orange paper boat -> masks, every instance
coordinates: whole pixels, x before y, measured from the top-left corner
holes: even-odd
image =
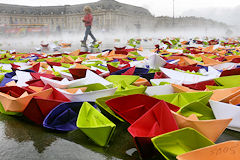
[[[143,78],[140,77],[140,78],[133,83],[133,85],[138,86],[144,85],[145,86],[151,86],[151,85],[147,79]]]
[[[220,62],[220,61],[209,58],[203,55],[201,55],[202,61],[203,59],[204,66],[212,66],[220,64],[222,64],[222,62]]]
[[[233,87],[235,88],[231,88],[221,89],[213,90],[213,94],[211,98],[210,99],[215,101],[219,101],[227,103],[233,98],[239,95],[240,95],[240,87]]]
[[[74,56],[78,56],[80,52],[80,49],[76,50],[70,53],[69,55]]]
[[[213,52],[214,50],[214,46],[212,45],[203,49],[203,52]]]
[[[29,94],[26,92],[23,93],[20,97],[16,98],[12,96],[5,93],[0,92],[0,101],[2,104],[6,112],[23,112],[32,98],[33,96],[37,96],[42,98],[46,98],[52,93],[52,89],[48,89],[43,91],[31,94]]]
[[[178,156],[177,157],[178,160],[239,160],[240,158],[240,141],[229,141],[225,142],[210,146],[192,151]]]
[[[199,91],[191,89],[187,87],[175,84],[171,84],[173,88],[175,93],[189,92],[199,92]]]
[[[239,95],[235,97],[230,100],[229,103],[235,105],[239,105],[240,103],[240,95]]]
[[[87,88],[88,87],[84,87],[80,88],[76,88],[64,89],[63,90],[67,91],[69,93],[75,94],[79,89],[83,92],[85,92]]]
[[[172,112],[173,115],[180,129],[183,128],[190,127],[196,130],[201,133],[213,142],[215,142],[218,138],[224,131],[232,119],[228,119],[210,120],[199,120],[195,114],[194,116],[194,114],[188,117],[188,118],[178,114],[174,112]]]

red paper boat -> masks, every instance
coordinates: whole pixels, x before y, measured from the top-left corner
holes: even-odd
[[[134,94],[136,95],[132,95],[115,98],[110,100],[106,101],[106,103],[113,111],[119,115],[124,119],[131,124],[132,124],[139,118],[144,114],[156,104],[160,101],[160,100],[150,97],[146,95],[138,94]],[[180,108],[177,107],[177,108],[173,105],[171,105],[170,108],[171,110],[176,111]]]
[[[197,90],[201,90],[204,91],[205,90],[207,85],[210,86],[216,86],[216,84],[214,80],[208,80],[210,81],[206,81],[193,84],[184,84],[182,85],[191,89]]]
[[[48,85],[43,89],[47,89],[52,88],[52,92],[48,98],[46,98],[34,97],[30,102],[27,107],[24,111],[23,114],[29,119],[37,124],[41,125],[42,124],[44,119],[52,109],[53,109],[60,104],[64,102],[69,102],[71,101],[67,98],[61,93],[55,89]]]
[[[223,71],[220,76],[221,77],[227,76],[240,75],[240,68],[235,68],[237,69],[225,70]]]
[[[132,124],[128,129],[129,132],[133,137],[138,150],[142,158],[150,158],[157,154],[158,152],[154,147],[151,141],[151,137],[152,138],[159,135],[173,131],[178,129],[177,123],[176,122],[171,112],[169,107],[171,107],[164,101],[160,101],[155,105],[147,112],[141,117]]]
[[[42,47],[48,47],[49,44],[41,44]]]
[[[71,69],[69,69],[69,70],[72,75],[74,79],[78,79],[83,78],[87,75],[86,74],[87,69],[83,69],[73,68]]]

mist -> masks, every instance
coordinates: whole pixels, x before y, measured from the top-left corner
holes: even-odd
[[[112,49],[116,45],[114,42],[115,39],[120,39],[120,45],[125,46],[130,38],[138,38],[147,39],[152,38],[154,41],[141,43],[143,47],[149,49],[153,49],[155,44],[156,44],[160,41],[158,39],[169,37],[179,37],[183,39],[190,40],[188,39],[197,37],[202,38],[207,37],[220,39],[225,37],[229,37],[231,35],[227,35],[227,28],[206,28],[198,26],[196,27],[185,27],[183,28],[179,27],[165,28],[158,26],[153,30],[146,30],[134,31],[128,32],[120,30],[116,30],[107,32],[97,31],[93,29],[92,31],[95,36],[97,40],[102,42],[100,50],[108,49]],[[10,36],[1,36],[0,41],[1,46],[0,49],[7,50],[15,50],[18,52],[36,52],[36,48],[39,48],[42,42],[51,44],[56,41],[59,43],[64,42],[73,44],[70,48],[65,48],[58,51],[61,52],[70,52],[80,48],[80,42],[84,36],[84,31],[80,31],[73,33],[68,32],[60,33],[56,33],[45,35],[34,34],[30,36],[19,37],[14,35]],[[93,40],[88,36],[88,45]],[[239,36],[236,34],[232,34],[232,37]]]
[[[240,22],[239,20],[240,14],[239,9],[240,11],[240,5],[237,6],[232,8],[223,8],[225,7],[217,8],[212,7],[210,8],[196,9],[196,8],[183,12],[182,16],[188,16],[190,15],[198,17],[202,17],[215,20],[221,22],[223,22],[229,25],[235,25],[240,26]]]

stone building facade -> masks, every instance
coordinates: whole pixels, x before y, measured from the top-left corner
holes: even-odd
[[[84,30],[84,25],[81,20],[84,15],[83,9],[86,4],[92,7],[94,17],[93,28],[94,30],[105,31],[122,30],[128,32],[139,30],[150,30],[155,29],[155,30],[159,27],[168,27],[172,26],[172,18],[168,17],[155,17],[146,9],[126,4],[120,3],[114,0],[101,0],[94,3],[83,4],[77,5],[53,6],[41,6],[37,7],[16,5],[0,4],[0,24],[40,24],[44,24],[48,25],[51,32],[60,31],[64,31],[77,32],[80,30]],[[194,25],[203,23],[207,23],[212,24],[212,21],[191,17],[193,18],[175,18],[175,25],[185,26],[190,25]],[[219,23],[214,23],[214,25],[224,25]]]

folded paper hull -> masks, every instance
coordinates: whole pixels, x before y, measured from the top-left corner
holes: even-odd
[[[171,132],[152,138],[152,141],[156,149],[168,160],[175,160],[176,158],[176,156],[186,153],[190,151],[209,146],[214,145],[215,144],[201,134],[199,133],[195,130],[191,128],[183,128],[185,129],[180,129],[176,131]]]
[[[128,129],[129,133],[132,135],[137,148],[142,158],[149,158],[153,157],[157,153],[151,141],[151,138],[169,132],[173,131],[178,129],[178,128],[177,124],[170,111],[170,109],[167,103],[163,101],[160,101],[155,105],[148,111],[133,123]]]
[[[112,89],[107,89],[95,91],[85,92],[81,94],[72,94],[64,92],[62,92],[62,91],[58,89],[58,91],[59,91],[66,97],[73,102],[86,101],[95,102],[96,100],[97,99],[103,97],[115,95],[113,94],[116,92],[117,88],[110,88]]]
[[[240,131],[240,110],[239,106],[234,105],[221,102],[214,101],[210,100],[209,102],[216,118],[217,119],[224,119],[231,118],[232,120],[228,126],[228,129],[231,129],[236,131]]]
[[[161,86],[155,86],[147,87],[147,88],[145,92],[146,94],[150,96],[159,95],[163,95],[170,94],[174,93],[173,87],[170,85],[163,85]]]
[[[239,154],[240,146],[240,141],[229,141],[221,143],[218,144],[203,148],[192,151],[178,156],[177,157],[178,160],[239,160],[240,158],[240,152]]]
[[[101,146],[106,146],[110,140],[110,139],[113,134],[116,127],[116,125],[109,120],[92,106],[89,103],[85,102],[84,102],[79,112],[78,118],[77,121],[77,127],[81,130],[91,139],[97,144]]]
[[[133,123],[151,108],[157,103],[159,102],[159,100],[145,95],[137,94],[136,95],[132,95],[115,98],[110,100],[106,101],[106,103],[113,111],[119,115],[124,119],[131,124]]]
[[[0,93],[0,100],[3,106],[5,111],[8,112],[23,112],[29,103],[31,101],[32,97],[36,96],[43,97],[48,97],[52,91],[50,89],[36,93],[30,94],[24,97],[15,98],[11,97],[10,96],[6,94]]]
[[[62,101],[57,101],[45,99],[37,98],[37,97],[32,99],[27,107],[24,111],[23,114],[29,119],[39,125],[42,125],[44,119],[51,110],[62,103],[65,103]]]
[[[200,102],[204,104],[207,104],[209,100],[213,93],[211,92],[184,92],[180,93],[176,93],[167,95],[160,95],[152,96],[158,99],[163,100],[170,103],[180,107],[184,107],[184,106],[194,102]]]
[[[230,123],[232,119],[228,119],[210,120],[198,120],[198,118],[194,119],[188,118],[180,115],[174,112],[172,112],[173,115],[176,121],[179,128],[183,128],[190,127],[196,130],[200,133],[202,134],[212,141],[215,142],[218,138],[224,131],[227,127],[229,123]]]
[[[76,125],[77,119],[79,112],[80,109],[83,103],[84,102],[68,102],[66,103],[62,103],[53,109],[45,118],[43,122],[43,126],[50,129],[62,131],[70,131],[78,129],[78,128]]]

